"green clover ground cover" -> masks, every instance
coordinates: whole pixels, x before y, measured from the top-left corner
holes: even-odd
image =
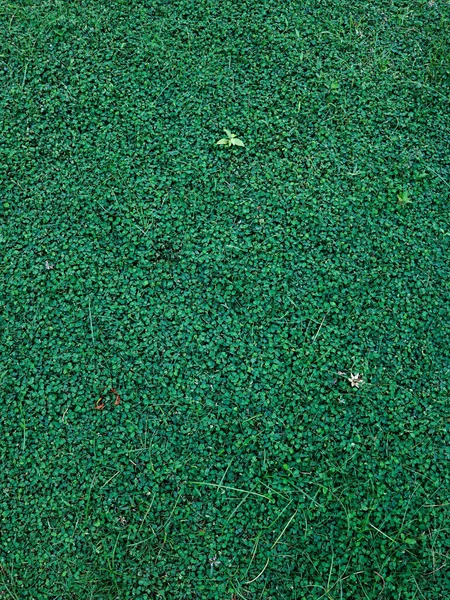
[[[449,453],[450,294],[449,133],[449,3],[444,1],[249,0],[99,0],[14,0],[0,5],[1,352],[0,595],[12,599],[219,599],[436,600],[450,598]],[[216,144],[226,129],[245,145]]]

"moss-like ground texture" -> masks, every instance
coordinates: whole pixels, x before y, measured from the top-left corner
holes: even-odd
[[[239,600],[437,600],[450,598],[450,532],[449,507],[450,243],[449,180],[450,4],[443,0],[265,0],[5,0],[0,3],[0,329],[0,598],[19,600]],[[239,137],[245,147],[217,145],[225,127]]]

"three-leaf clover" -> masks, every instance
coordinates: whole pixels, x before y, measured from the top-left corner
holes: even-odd
[[[237,146],[244,147],[244,143],[235,135],[231,133],[228,129],[223,129],[227,136],[228,137],[218,140],[216,144],[219,145],[224,145],[229,147],[233,146]]]

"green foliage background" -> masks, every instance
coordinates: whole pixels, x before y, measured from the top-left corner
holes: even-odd
[[[443,1],[266,0],[4,1],[0,6],[1,339],[0,593],[11,599],[378,599],[449,598],[449,341],[449,4]],[[124,401],[117,407],[109,396],[103,412],[93,407],[104,387],[115,387]],[[224,126],[242,139],[246,148],[217,148]],[[337,371],[362,373],[366,385],[354,389]],[[402,205],[396,196],[406,190],[412,202]]]

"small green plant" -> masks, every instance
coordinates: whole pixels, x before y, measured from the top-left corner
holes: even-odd
[[[235,135],[231,133],[228,129],[224,129],[225,134],[228,136],[217,141],[217,145],[224,145],[229,147],[234,146],[236,146],[245,147],[243,142]]]
[[[405,204],[413,202],[412,201],[409,196],[409,194],[407,190],[404,190],[397,195],[398,200],[401,204]]]

